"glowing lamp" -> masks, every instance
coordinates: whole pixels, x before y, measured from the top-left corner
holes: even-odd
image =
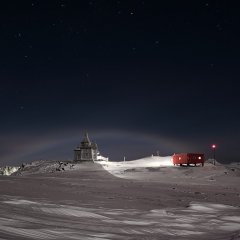
[[[215,143],[214,145],[213,143],[212,148],[215,149],[216,147]]]

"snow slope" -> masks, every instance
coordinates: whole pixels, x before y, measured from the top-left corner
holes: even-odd
[[[109,162],[103,161],[98,163],[102,164],[103,168],[112,174],[118,177],[122,176],[122,173],[129,170],[134,170],[140,168],[149,168],[164,167],[168,166],[169,167],[174,166],[172,160],[172,156],[161,157],[159,156],[149,156],[151,157],[147,157],[140,159],[131,161],[115,162]]]

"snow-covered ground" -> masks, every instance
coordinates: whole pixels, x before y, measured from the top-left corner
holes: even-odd
[[[20,169],[15,176],[0,176],[0,239],[15,239],[19,240],[34,239],[53,239],[66,240],[70,239],[93,240],[147,240],[176,240],[240,240],[240,165],[234,164],[226,166],[220,164],[216,166],[208,163],[203,167],[176,167],[172,165],[171,157],[159,157],[155,156],[128,162],[109,162],[87,163],[78,164],[69,162],[49,161],[40,161],[28,164]]]
[[[99,162],[103,167],[106,170],[112,174],[118,177],[124,177],[123,172],[130,170],[134,171],[136,169],[143,168],[147,168],[166,167],[166,166],[171,167],[175,165],[173,165],[172,156],[161,157],[159,156],[152,156],[132,161],[112,162],[108,161],[103,161]]]
[[[231,181],[234,185],[239,181],[240,173],[240,167],[239,163],[234,163],[227,165],[223,165],[217,162],[214,166],[211,161],[206,161],[204,168],[200,165],[197,166],[183,167],[173,165],[172,156],[161,157],[159,156],[151,156],[144,158],[140,159],[131,161],[115,162],[111,162],[103,161],[99,162],[105,170],[116,177],[120,178],[147,181],[158,181],[168,183],[174,182],[185,183],[193,185],[204,184],[217,184],[221,182],[222,184],[227,185]]]
[[[1,239],[30,239],[56,239],[60,240],[75,239],[87,240],[142,239],[203,239],[214,240],[221,239],[230,240],[239,239],[240,235],[240,215],[235,213],[240,209],[225,205],[193,202],[185,209],[154,209],[146,211],[137,209],[119,209],[99,208],[93,205],[85,206],[74,206],[63,204],[59,204],[42,201],[31,201],[20,198],[15,198],[8,196],[0,197],[0,227]]]

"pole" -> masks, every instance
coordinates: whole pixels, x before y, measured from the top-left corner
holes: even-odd
[[[216,165],[215,152],[215,148],[213,148],[213,155],[214,161],[214,165]]]
[[[213,165],[216,165],[216,153],[215,150],[216,152],[215,148],[216,150],[216,145],[214,144],[212,145],[213,155]]]

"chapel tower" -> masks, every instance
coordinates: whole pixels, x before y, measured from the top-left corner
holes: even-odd
[[[84,162],[89,161],[96,161],[97,159],[98,153],[98,149],[97,144],[90,141],[87,131],[84,135],[83,139],[80,144],[80,146],[76,147],[74,150],[74,161]]]

